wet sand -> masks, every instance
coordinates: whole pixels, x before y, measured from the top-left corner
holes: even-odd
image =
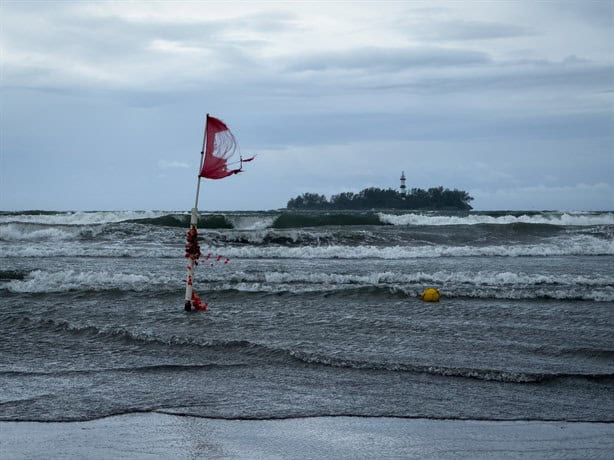
[[[110,459],[158,459],[179,458],[256,459],[294,459],[451,458],[559,458],[610,458],[614,449],[614,424],[598,423],[533,422],[523,421],[503,422],[349,417],[325,417],[279,420],[226,420],[186,417],[157,413],[144,413],[110,417],[93,421],[60,423],[20,422],[0,422],[0,456],[3,460],[16,459]]]

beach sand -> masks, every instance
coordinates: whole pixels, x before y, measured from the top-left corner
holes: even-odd
[[[158,413],[143,413],[110,417],[86,422],[49,423],[31,422],[0,422],[0,456],[3,460],[16,459],[157,459],[208,458],[273,459],[448,458],[558,458],[610,458],[614,449],[614,424],[516,421],[508,422],[342,417],[324,417],[278,420],[227,420],[199,418]]]

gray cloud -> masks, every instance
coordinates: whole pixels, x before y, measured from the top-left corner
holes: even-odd
[[[204,116],[207,111],[227,121],[246,154],[259,154],[244,176],[206,183],[205,208],[271,208],[283,206],[288,198],[305,190],[330,194],[369,185],[394,186],[403,168],[415,187],[442,185],[470,190],[480,207],[526,207],[531,194],[544,193],[537,206],[558,207],[565,202],[588,208],[607,207],[612,198],[599,196],[614,189],[612,94],[614,90],[613,31],[604,27],[597,16],[609,16],[609,8],[574,3],[568,11],[556,4],[525,2],[482,8],[482,3],[438,3],[437,9],[415,9],[413,3],[358,3],[339,16],[343,3],[293,9],[283,4],[264,4],[243,15],[229,8],[231,20],[207,15],[201,4],[185,4],[182,17],[155,15],[158,6],[141,10],[139,4],[81,3],[21,4],[12,2],[2,8],[3,73],[0,110],[2,149],[0,173],[0,208],[187,208],[193,199],[193,181],[199,158]],[[103,195],[89,190],[92,183],[110,184]],[[117,10],[127,6],[136,18]],[[192,17],[190,7],[200,11]]]
[[[523,26],[501,23],[471,20],[450,20],[438,22],[436,29],[428,29],[422,32],[422,37],[437,40],[488,40],[492,39],[522,37],[533,35],[537,33],[534,29]]]
[[[488,63],[490,59],[486,53],[476,51],[438,48],[418,48],[414,47],[396,48],[384,48],[370,47],[345,51],[327,51],[294,59],[286,60],[288,69],[295,71],[317,71],[330,69],[396,71],[420,67],[439,67],[472,65]]]
[[[583,1],[585,0],[564,0],[566,1],[557,2],[556,7],[558,13],[564,15],[573,20],[580,20],[593,27],[597,26],[606,28],[611,31],[614,23],[614,2],[607,0]],[[547,5],[543,5],[542,12],[546,15],[549,11]]]
[[[504,90],[534,89],[543,88],[581,88],[585,91],[600,92],[611,91],[614,87],[614,65],[598,65],[592,64],[570,65],[563,63],[541,63],[534,65],[526,65],[522,63],[509,63],[490,66],[486,71],[480,74],[445,76],[439,76],[421,79],[415,79],[414,81],[371,86],[375,89],[398,89],[402,88],[420,92],[450,92]]]

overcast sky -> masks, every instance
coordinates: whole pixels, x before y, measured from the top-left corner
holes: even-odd
[[[244,173],[217,181],[203,180],[200,203],[204,210],[258,210],[284,207],[288,199],[306,191],[329,195],[369,187],[396,188],[403,169],[409,188],[441,186],[466,190],[475,198],[474,207],[480,210],[509,209],[614,210],[614,1],[346,2],[42,2],[1,0],[0,7],[1,73],[0,112],[0,209],[99,210],[141,209],[186,210],[193,206],[205,113],[222,118],[235,134],[244,155],[258,155]]]

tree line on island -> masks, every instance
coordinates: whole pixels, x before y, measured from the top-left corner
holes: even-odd
[[[305,193],[289,200],[287,204],[287,209],[348,210],[379,209],[422,209],[445,210],[471,210],[472,206],[468,203],[474,199],[467,192],[455,189],[451,190],[440,186],[427,189],[414,188],[404,194],[394,189],[381,189],[376,187],[366,188],[357,193],[345,192],[331,196],[330,200],[323,195],[314,193]]]

